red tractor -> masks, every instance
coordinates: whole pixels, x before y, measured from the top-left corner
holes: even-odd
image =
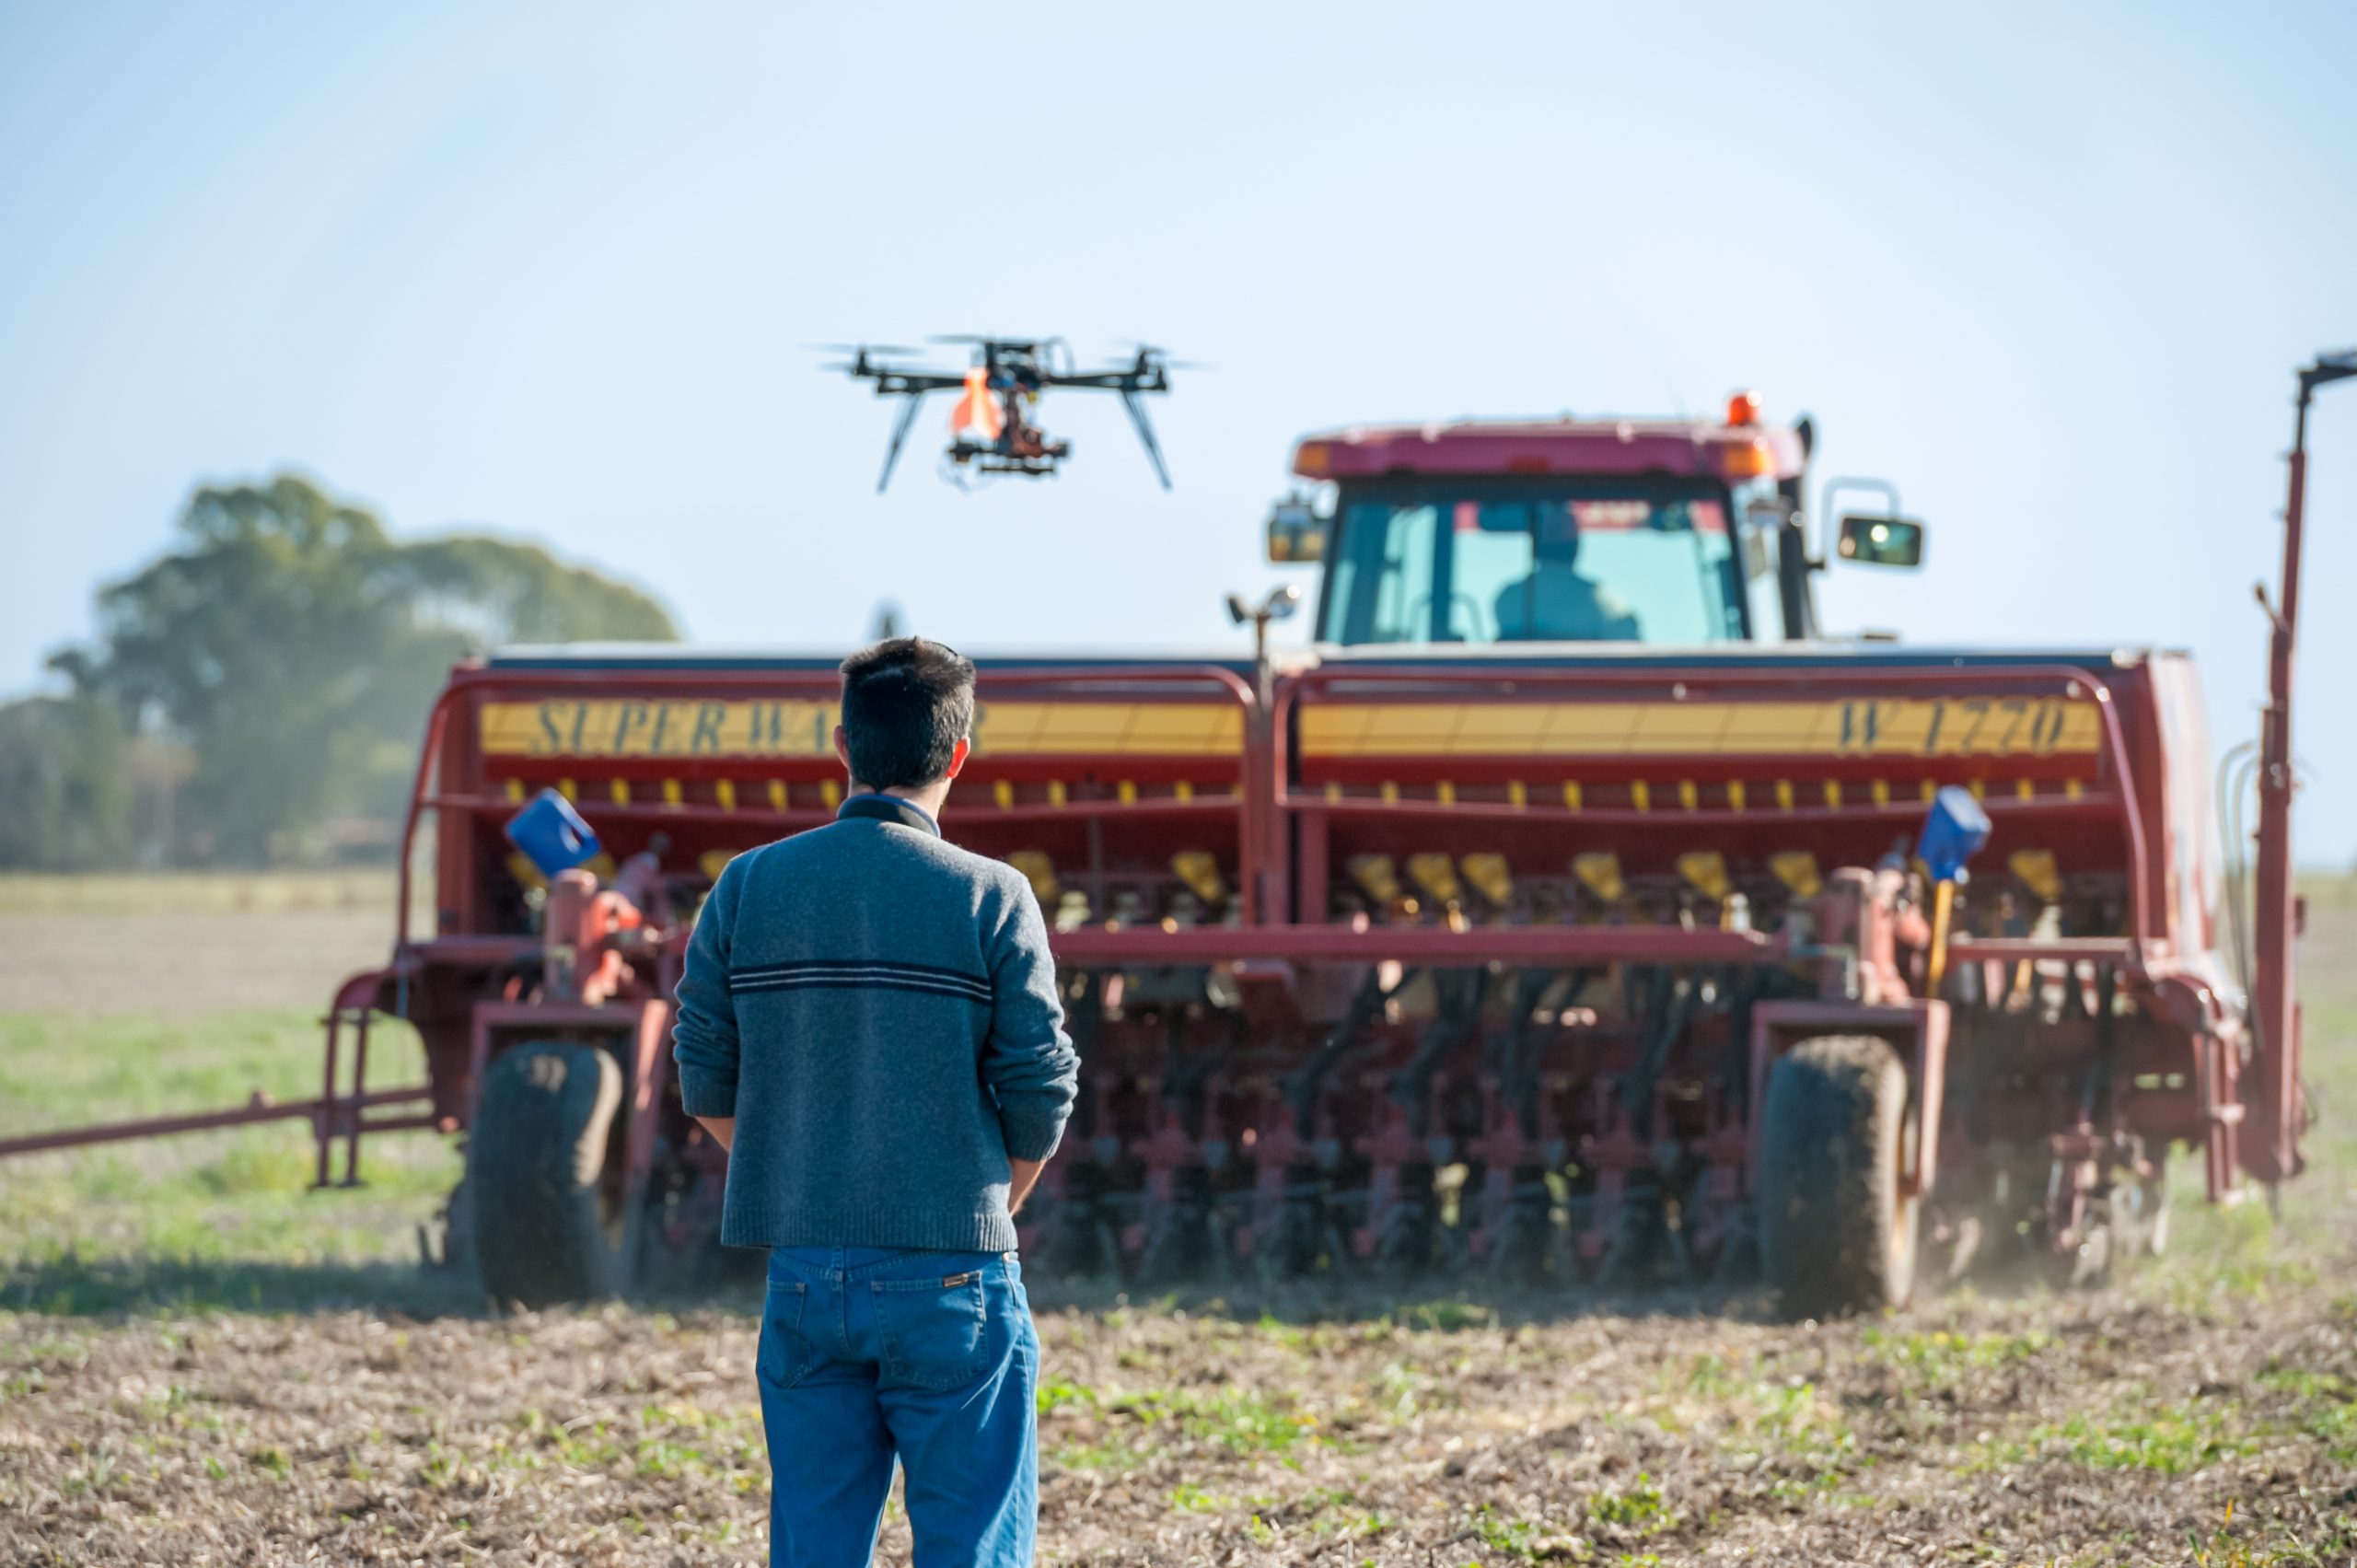
[[[1269,526],[1271,559],[1323,564],[1311,650],[1225,661],[983,657],[972,759],[942,819],[950,839],[1022,868],[1049,916],[1085,1078],[1072,1128],[1021,1223],[1042,1270],[1132,1283],[1371,1281],[1393,1290],[1475,1280],[1567,1293],[1764,1278],[1785,1311],[1807,1316],[1903,1302],[1916,1279],[2012,1256],[2081,1279],[2165,1239],[2168,1155],[2191,1151],[2215,1201],[2299,1170],[2299,1019],[2292,1000],[2288,703],[2299,531],[2297,454],[2270,724],[2262,741],[2256,937],[2223,958],[2212,912],[2245,908],[2214,856],[2210,749],[2190,664],[2166,651],[1916,649],[1821,636],[1811,582],[1828,564],[1917,565],[1924,532],[1889,499],[1871,514],[1805,510],[1810,428],[1768,426],[1746,396],[1720,421],[1575,420],[1358,428],[1301,441],[1293,468],[1332,499],[1282,505]],[[714,1256],[724,1154],[681,1113],[667,1048],[672,989],[695,904],[731,854],[830,820],[840,796],[833,659],[559,649],[514,651],[459,668],[430,716],[403,858],[402,910],[428,819],[434,918],[335,999],[322,1100],[302,1108],[354,1181],[366,1131],[430,1123],[469,1139],[448,1243],[498,1297],[549,1302],[692,1271]],[[556,791],[603,845],[588,866],[545,879],[503,831],[522,807]],[[379,1014],[408,1020],[424,1041],[427,1089],[370,1090],[367,1029]],[[1265,629],[1291,597],[1231,610]]]

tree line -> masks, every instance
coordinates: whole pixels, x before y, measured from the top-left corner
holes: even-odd
[[[174,547],[131,576],[99,590],[96,638],[49,659],[67,690],[0,706],[0,867],[67,871],[137,865],[257,866],[385,854],[406,799],[426,710],[455,661],[503,644],[587,640],[677,641],[678,630],[664,608],[642,590],[528,544],[469,534],[396,541],[377,517],[296,474],[280,474],[264,482],[196,489],[176,520]]]

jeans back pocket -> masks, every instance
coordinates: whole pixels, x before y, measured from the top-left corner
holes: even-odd
[[[872,1282],[883,1376],[890,1383],[936,1389],[958,1388],[981,1376],[992,1361],[984,1280],[980,1270],[967,1270],[919,1280]]]
[[[756,1365],[757,1379],[761,1386],[783,1389],[801,1380],[819,1359],[802,1334],[802,1322],[808,1294],[807,1284],[799,1281],[780,1281],[772,1278],[767,1287]]]

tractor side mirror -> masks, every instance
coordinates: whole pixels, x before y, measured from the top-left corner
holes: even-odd
[[[1323,562],[1329,519],[1319,516],[1306,496],[1295,494],[1275,503],[1267,520],[1266,557],[1271,564],[1298,564]]]
[[[1924,543],[1924,525],[1919,520],[1890,515],[1845,514],[1840,518],[1837,552],[1842,560],[1862,564],[1913,568],[1922,565]]]

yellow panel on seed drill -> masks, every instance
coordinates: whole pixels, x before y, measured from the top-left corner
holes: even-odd
[[[1008,854],[1008,863],[1022,873],[1042,907],[1053,906],[1061,894],[1061,886],[1051,857],[1044,852],[1037,850],[1020,850]]]
[[[1400,890],[1391,856],[1378,854],[1352,855],[1346,863],[1346,868],[1354,882],[1376,903],[1388,905],[1399,898]]]
[[[1713,901],[1724,901],[1732,889],[1723,854],[1716,851],[1693,851],[1679,854],[1676,861],[1677,867],[1686,881]]]
[[[1454,710],[1441,710],[1450,714],[1453,720],[1447,749],[1456,755],[1496,754],[1511,755],[1526,752],[1534,728],[1534,714],[1527,707],[1516,704],[1469,704]]]
[[[1608,904],[1618,902],[1626,893],[1626,885],[1615,853],[1599,851],[1585,853],[1574,857],[1573,864],[1573,874],[1598,900]]]
[[[1171,861],[1172,872],[1206,905],[1225,901],[1226,890],[1216,857],[1210,851],[1186,850],[1174,854]]]
[[[1513,901],[1513,882],[1506,857],[1502,854],[1482,852],[1465,854],[1459,862],[1463,877],[1493,906],[1504,908]]]
[[[1462,898],[1462,888],[1449,854],[1438,852],[1423,852],[1410,855],[1408,862],[1409,873],[1412,879],[1436,900],[1444,904],[1454,903]]]
[[[2059,902],[2061,891],[2061,879],[2055,855],[2048,849],[2025,849],[2014,852],[2009,857],[2008,865],[2013,874],[2044,903]]]
[[[1795,898],[1805,900],[1814,898],[1822,890],[1822,882],[1817,864],[1813,854],[1807,851],[1789,850],[1772,853],[1769,858],[1770,869]]]

